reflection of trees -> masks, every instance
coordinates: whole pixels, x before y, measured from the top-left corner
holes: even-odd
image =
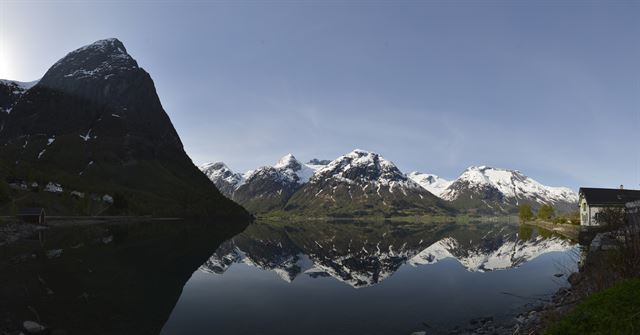
[[[534,236],[539,236],[545,239],[558,238],[564,240],[568,239],[567,238],[550,230],[535,226],[526,224],[521,224],[519,228],[518,237],[520,240],[525,241],[531,240]]]
[[[557,236],[552,231],[542,228],[538,228],[538,234],[544,238],[551,238]]]
[[[527,241],[533,238],[533,227],[529,225],[523,224],[521,224],[519,229],[518,236],[519,239],[523,241]]]

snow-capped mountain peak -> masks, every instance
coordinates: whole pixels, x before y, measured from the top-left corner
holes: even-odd
[[[441,192],[440,197],[446,200],[452,201],[457,199],[466,192],[472,192],[484,194],[491,194],[516,205],[522,200],[532,201],[541,204],[570,203],[577,202],[577,194],[570,189],[563,187],[554,187],[546,186],[540,183],[516,170],[510,170],[485,166],[471,166],[464,171],[462,175]]]
[[[553,205],[559,212],[573,210],[577,201],[577,194],[569,188],[545,186],[519,171],[496,168],[484,165],[468,167],[456,180],[451,181],[430,173],[412,172],[406,175],[393,163],[377,153],[360,149],[356,149],[331,161],[310,160],[307,164],[301,162],[291,153],[285,155],[272,166],[263,166],[242,174],[235,173],[222,163],[211,163],[199,167],[225,195],[255,211],[266,211],[280,207],[286,210],[318,210],[328,208],[338,208],[343,204],[366,204],[367,208],[396,210],[401,207],[407,211],[426,211],[430,213],[451,212],[449,205],[435,198],[438,197],[461,209],[483,214],[500,214],[513,213],[521,203],[528,203],[535,207],[544,204]]]
[[[415,182],[433,194],[440,197],[441,193],[453,182],[432,174],[423,173],[415,171],[408,174],[407,176]]]
[[[295,169],[299,168],[300,164],[293,154],[289,153],[281,158],[279,160],[274,166],[276,168],[290,168]]]
[[[332,178],[350,184],[373,182],[382,185],[387,186],[394,182],[399,182],[411,187],[420,187],[415,183],[406,177],[392,162],[387,160],[375,152],[371,152],[359,149],[356,149],[345,155],[339,157],[327,165],[317,171],[310,181],[312,183],[317,183]]]
[[[315,172],[315,170],[297,160],[293,154],[289,153],[281,158],[273,167],[281,172],[291,180],[301,184],[307,182]]]
[[[199,169],[205,173],[210,179],[217,178],[222,178],[230,183],[240,183],[243,179],[242,175],[233,172],[225,163],[221,162],[216,162],[214,163],[207,163],[200,166]]]
[[[215,162],[213,163],[206,163],[199,166],[198,167],[216,186],[221,193],[228,197],[231,197],[233,193],[239,186],[243,184],[245,180],[244,176],[238,173],[234,173],[224,162]]]
[[[199,168],[216,186],[224,195],[247,206],[247,202],[252,202],[262,209],[260,203],[268,203],[267,208],[276,208],[282,204],[314,175],[317,167],[304,164],[297,160],[293,154],[288,154],[279,159],[274,166],[264,166],[248,171],[243,174],[233,172],[223,162],[203,164]]]

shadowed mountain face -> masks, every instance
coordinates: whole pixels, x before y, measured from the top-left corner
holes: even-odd
[[[224,240],[241,231],[243,227],[237,224],[231,225],[220,222],[205,222],[195,223],[171,221],[101,226],[58,228],[47,231],[41,241],[23,242],[5,248],[0,258],[0,319],[0,332],[18,330],[24,320],[32,320],[40,318],[42,323],[54,329],[64,329],[70,334],[158,334],[166,321],[181,293],[184,285],[194,272]],[[36,256],[32,260],[32,251]]]
[[[161,104],[151,77],[127,52],[123,44],[117,38],[99,41],[71,52],[52,66],[35,86],[11,95],[0,90],[0,107],[12,109],[1,121],[0,141],[3,146],[0,154],[3,159],[2,173],[7,177],[60,183],[65,189],[101,193],[119,194],[128,206],[120,206],[119,211],[136,214],[220,216],[229,217],[246,217],[244,210],[220,194],[193,164],[185,152],[179,137]],[[68,213],[74,210],[66,208],[61,210]]]
[[[284,281],[291,282],[301,275],[316,277],[330,276],[355,288],[375,285],[390,277],[403,265],[419,266],[436,263],[447,258],[454,258],[469,271],[476,272],[493,271],[517,267],[547,252],[570,250],[571,242],[544,233],[536,234],[530,228],[507,225],[500,226],[483,224],[471,227],[462,227],[454,225],[408,225],[341,223],[313,225],[307,223],[279,225],[259,224],[249,226],[245,232],[222,244],[202,267],[202,271],[222,274],[235,263],[243,263],[263,269],[276,272]]]

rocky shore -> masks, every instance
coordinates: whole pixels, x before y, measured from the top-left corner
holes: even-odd
[[[491,318],[485,318],[478,322],[471,320],[465,329],[455,329],[444,334],[459,335],[481,335],[485,334],[504,335],[523,335],[542,334],[549,325],[560,319],[575,308],[579,303],[592,294],[607,288],[623,278],[620,274],[610,268],[610,261],[608,252],[618,247],[616,236],[620,236],[615,232],[603,232],[595,235],[582,258],[582,263],[579,271],[568,276],[567,280],[571,286],[561,288],[553,295],[549,301],[528,304],[523,311],[513,318],[505,321],[496,322]]]

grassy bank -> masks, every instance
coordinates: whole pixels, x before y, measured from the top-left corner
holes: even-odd
[[[608,289],[594,294],[587,298],[572,311],[552,326],[545,334],[550,335],[567,335],[606,334],[640,334],[640,279],[633,279],[621,282]]]
[[[617,213],[605,213],[596,237],[586,243],[579,273],[571,274],[568,279],[572,288],[557,293],[552,304],[547,308],[541,325],[531,328],[537,332],[553,335],[564,334],[640,334],[640,233],[640,221],[624,214],[621,210],[611,210]]]

